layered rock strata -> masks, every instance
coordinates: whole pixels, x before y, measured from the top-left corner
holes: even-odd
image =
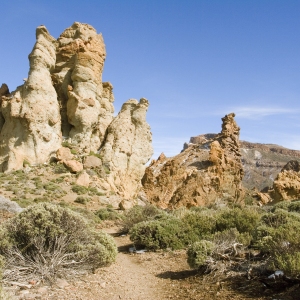
[[[30,67],[28,78],[23,85],[18,87],[15,92],[9,93],[7,85],[3,84],[0,89],[1,108],[0,115],[0,171],[10,171],[22,168],[24,163],[33,165],[49,162],[50,158],[55,158],[73,172],[81,172],[84,164],[90,166],[85,158],[90,155],[99,155],[98,159],[103,158],[97,165],[101,170],[100,178],[101,185],[126,198],[134,197],[141,186],[140,182],[144,172],[145,165],[153,153],[150,128],[146,121],[146,112],[149,104],[146,99],[126,101],[117,117],[113,117],[114,109],[113,85],[108,82],[102,82],[102,75],[106,52],[102,35],[97,33],[92,26],[76,22],[61,34],[57,40],[50,35],[45,26],[38,27],[36,31],[36,43],[29,57]],[[72,150],[76,157],[72,160],[70,151],[66,152],[62,145],[66,145]]]
[[[214,137],[213,141],[208,143],[205,140],[201,146],[192,144],[175,157],[167,158],[163,153],[156,161],[154,160],[146,170],[142,181],[145,192],[149,201],[163,208],[176,208],[182,206],[188,207],[206,205],[214,203],[220,200],[235,202],[241,201],[243,194],[243,190],[241,185],[243,174],[243,170],[241,162],[241,155],[239,147],[239,128],[234,119],[235,114],[231,113],[223,118],[222,130],[220,134]]]

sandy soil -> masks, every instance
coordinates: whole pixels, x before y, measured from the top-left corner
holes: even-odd
[[[91,274],[78,278],[60,279],[55,286],[44,286],[40,284],[29,289],[12,286],[6,288],[10,293],[9,299],[24,299],[61,300],[66,299],[113,300],[117,299],[136,300],[195,299],[210,299],[233,300],[253,299],[260,300],[300,300],[300,290],[299,285],[281,286],[266,286],[258,277],[250,281],[241,275],[219,278],[214,278],[201,275],[197,272],[188,268],[185,251],[172,251],[146,252],[142,254],[130,253],[129,249],[132,245],[128,236],[119,235],[116,228],[107,228],[106,231],[114,236],[120,252],[115,263],[107,267],[96,270],[95,274]]]

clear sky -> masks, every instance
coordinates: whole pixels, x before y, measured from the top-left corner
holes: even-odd
[[[0,84],[6,82],[11,90],[23,83],[22,79],[27,76],[29,65],[27,57],[35,42],[35,28],[43,23],[55,38],[75,21],[87,23],[103,34],[107,52],[103,80],[112,82],[114,88],[116,113],[128,98],[147,98],[150,102],[147,119],[152,129],[155,158],[163,151],[168,156],[179,153],[184,142],[189,140],[190,136],[206,133],[218,133],[221,129],[221,117],[230,112],[235,112],[237,122],[241,128],[241,139],[253,142],[273,143],[294,149],[300,149],[300,0],[294,0],[148,0],[87,0],[83,1],[45,0],[12,0],[1,3],[0,33]]]

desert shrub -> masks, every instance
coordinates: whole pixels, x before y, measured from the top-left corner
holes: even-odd
[[[293,203],[292,201],[288,207],[288,210],[292,212],[295,212],[300,213],[300,201],[293,201]]]
[[[90,198],[88,197],[78,196],[74,201],[75,203],[84,204],[85,204],[90,201]]]
[[[190,267],[193,268],[197,269],[206,264],[209,255],[211,255],[215,247],[215,245],[213,242],[205,240],[201,240],[194,243],[188,248],[187,253],[187,261]]]
[[[52,280],[57,276],[63,274],[73,268],[95,268],[114,261],[116,254],[116,247],[112,239],[103,233],[93,232],[87,224],[86,220],[80,215],[68,209],[49,203],[40,203],[29,207],[13,218],[9,220],[2,226],[3,234],[8,237],[9,244],[0,245],[0,253],[6,257],[8,264],[8,268],[11,268],[10,276],[16,276],[20,273],[13,271],[22,268],[22,276],[28,275],[33,273],[38,274],[42,278]]]
[[[214,215],[208,214],[206,210],[202,210],[200,211],[191,211],[185,214],[182,218],[182,226],[187,230],[194,234],[198,240],[206,239],[213,234],[216,230],[216,219]]]
[[[72,190],[73,192],[78,194],[79,195],[86,194],[88,192],[88,188],[87,188],[83,186],[77,185],[76,184],[72,186]]]
[[[54,166],[54,173],[57,174],[69,173],[69,170],[63,165],[65,164],[58,163],[58,164]]]
[[[108,207],[106,208],[102,208],[95,212],[95,215],[101,220],[120,220],[122,219],[122,215],[115,211],[113,208]]]
[[[241,233],[247,232],[251,233],[255,230],[259,222],[261,216],[259,212],[255,209],[251,207],[240,208],[236,208],[230,209],[226,209],[217,214],[216,225],[216,231],[223,231],[231,228],[235,228]]]
[[[125,212],[123,222],[122,221],[123,226],[123,230],[127,232],[136,224],[145,221],[152,220],[159,215],[166,215],[163,211],[152,205],[139,206],[137,205]]]
[[[284,253],[278,254],[275,256],[275,260],[274,265],[276,266],[275,269],[277,269],[277,268],[281,270],[286,274],[290,276],[296,277],[300,277],[300,251],[296,251],[292,253]]]
[[[282,201],[276,204],[272,207],[271,206],[271,211],[274,212],[278,209],[288,210],[289,206],[291,202],[289,201]]]
[[[150,250],[167,249],[167,248],[176,249],[181,249],[185,247],[189,244],[197,240],[197,236],[188,228],[184,227],[182,221],[176,217],[170,216],[165,216],[156,220],[146,221],[138,223],[129,230],[130,238],[134,243],[138,247],[145,247]]]
[[[274,269],[278,268],[282,270],[287,274],[293,276],[300,276],[300,256],[299,252],[300,246],[300,237],[299,233],[300,223],[300,214],[295,212],[289,212],[278,207],[274,212],[267,213],[262,217],[260,226],[257,228],[255,237],[256,241],[256,246],[264,253],[268,253],[270,256],[270,264]]]
[[[240,233],[236,228],[232,228],[221,232],[216,232],[213,237],[212,240],[215,244],[216,245],[215,250],[215,254],[218,255],[216,256],[221,255],[221,256],[225,254],[230,256],[232,255],[236,255],[238,251],[237,248],[243,249],[249,246],[252,239],[252,237],[248,232],[242,233]]]

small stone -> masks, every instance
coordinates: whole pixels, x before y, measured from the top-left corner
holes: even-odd
[[[60,289],[65,289],[68,285],[69,287],[69,283],[64,279],[57,279],[56,283],[57,287],[62,288]]]

